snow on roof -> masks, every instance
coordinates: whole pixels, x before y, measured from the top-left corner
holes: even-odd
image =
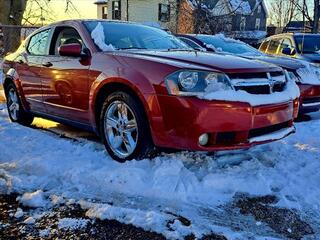
[[[227,35],[230,37],[238,39],[258,39],[256,40],[262,39],[266,37],[267,33],[266,31],[255,30],[253,31],[235,31]]]
[[[108,2],[108,0],[97,0],[93,3],[96,4],[107,4]]]
[[[231,6],[231,11],[237,13],[241,14],[248,15],[252,13],[252,10],[250,5],[248,1],[246,0],[229,0],[230,8]]]
[[[252,7],[249,0],[219,0],[212,4],[212,1],[208,1],[201,3],[201,7],[204,8],[210,9],[213,15],[217,16],[221,15],[225,15],[231,13],[241,14],[245,15],[249,15],[253,13],[258,7],[262,5],[262,6],[266,13],[266,14],[268,18],[268,10],[267,8],[264,0],[255,0],[255,3]],[[199,2],[196,0],[188,0],[192,7],[195,8],[198,6]]]

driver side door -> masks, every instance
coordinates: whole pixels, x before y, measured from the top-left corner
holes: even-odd
[[[73,121],[78,123],[87,124],[89,123],[89,116],[88,112],[89,106],[89,61],[80,57],[64,56],[60,56],[58,50],[60,46],[64,44],[77,43],[81,44],[84,48],[84,44],[79,33],[75,28],[67,26],[59,26],[54,29],[50,45],[49,55],[44,57],[42,61],[43,67],[41,73],[43,98],[44,104],[49,115],[66,120]]]

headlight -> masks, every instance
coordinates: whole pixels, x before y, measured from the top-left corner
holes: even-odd
[[[216,72],[212,72],[189,70],[181,70],[169,75],[166,79],[166,83],[168,90],[169,94],[173,95],[182,96],[196,96],[204,92],[212,92],[224,90],[228,90],[233,89],[231,84],[228,78],[225,74]]]

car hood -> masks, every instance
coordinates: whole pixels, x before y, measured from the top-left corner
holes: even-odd
[[[301,56],[306,60],[310,62],[316,63],[320,63],[320,54],[318,53],[312,53],[310,54],[302,54]]]
[[[198,68],[196,67],[212,69],[227,73],[242,72],[255,72],[278,71],[282,69],[272,64],[268,64],[260,61],[251,60],[229,55],[211,53],[194,51],[180,51],[172,50],[170,51],[144,51],[126,52],[124,53],[118,52],[117,55],[123,55],[130,56],[143,59],[162,62],[170,64],[176,62],[181,66],[185,68]]]
[[[277,65],[287,70],[294,71],[300,68],[302,68],[305,66],[302,64],[297,60],[289,58],[283,57],[275,57],[266,55],[262,55],[260,56],[245,56],[247,57],[245,58],[258,60]]]

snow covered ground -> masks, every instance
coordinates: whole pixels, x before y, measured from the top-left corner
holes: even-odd
[[[78,202],[86,212],[88,218],[113,219],[160,233],[171,239],[181,238],[192,233],[199,237],[212,232],[223,235],[230,239],[281,239],[285,237],[274,230],[267,224],[259,221],[250,215],[243,215],[233,205],[238,196],[262,196],[269,195],[276,196],[278,201],[270,206],[278,208],[292,209],[313,228],[314,234],[305,238],[320,239],[320,191],[319,187],[320,177],[320,139],[318,134],[320,126],[320,113],[312,114],[312,121],[297,123],[297,133],[281,141],[253,148],[247,151],[223,152],[213,155],[202,153],[187,153],[163,154],[155,158],[121,164],[112,160],[104,150],[104,148],[94,136],[53,122],[36,119],[32,129],[9,122],[6,110],[0,104],[0,159],[0,193],[17,192],[22,196],[18,198],[22,205],[47,208],[59,203],[69,203]],[[75,222],[80,226],[85,226],[86,220],[78,221],[71,219],[61,219],[61,228],[68,227]],[[189,221],[183,221],[180,216]]]

